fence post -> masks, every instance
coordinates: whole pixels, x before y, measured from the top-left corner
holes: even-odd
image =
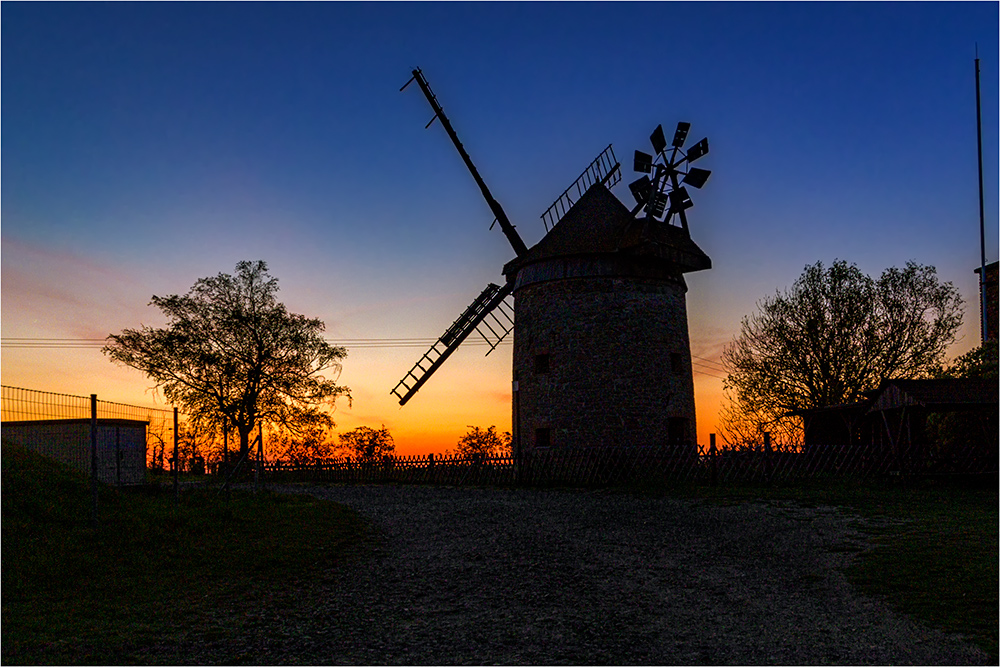
[[[266,489],[266,485],[264,477],[264,462],[265,464],[263,453],[263,424],[261,423],[259,430],[258,455],[258,464],[260,472],[261,487]]]
[[[230,472],[228,441],[228,417],[224,417],[223,424],[224,464],[224,471],[225,477],[223,487],[226,492],[226,498],[227,504],[230,500],[230,493],[229,486]]]
[[[770,432],[763,432],[764,450],[764,463],[765,483],[770,483],[771,479],[771,449]]]
[[[173,407],[173,434],[174,438],[173,449],[173,485],[175,505],[179,504],[179,467],[178,448],[179,444],[178,415],[178,407]]]
[[[717,455],[716,434],[711,432],[710,437],[709,453],[710,455],[710,481],[712,486],[716,486],[718,482]]]
[[[258,424],[258,434],[256,442],[257,449],[256,458],[256,464],[254,467],[254,494],[258,493],[260,486],[260,473],[262,437],[262,424]],[[248,457],[254,457],[253,449],[253,445],[251,445],[251,449],[248,453]]]
[[[91,483],[92,501],[91,516],[93,528],[97,528],[99,524],[98,519],[98,502],[99,498],[98,479],[97,427],[97,394],[91,394],[91,415],[90,434],[91,456]]]

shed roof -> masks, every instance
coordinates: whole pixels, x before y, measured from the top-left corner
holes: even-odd
[[[790,416],[809,417],[832,413],[869,413],[912,405],[941,410],[971,408],[998,404],[998,387],[996,382],[991,380],[946,378],[942,379],[884,379],[877,389],[865,392],[866,399],[860,401],[823,407],[799,409],[786,413]]]
[[[818,415],[837,413],[847,413],[865,411],[870,404],[870,400],[865,400],[849,403],[845,403],[821,407],[803,408],[787,412],[785,416],[799,416],[806,417]]]
[[[636,219],[628,208],[602,184],[597,183],[590,187],[550,231],[525,254],[509,262],[504,268],[504,274],[513,275],[524,265],[549,258],[570,256],[621,253],[650,256],[672,263],[683,272],[711,268],[711,259],[691,240],[687,230],[647,218]]]
[[[889,410],[906,406],[918,406],[929,409],[946,410],[955,410],[980,407],[998,404],[998,386],[995,380],[967,379],[941,379],[893,380],[883,380],[875,395],[870,412]]]

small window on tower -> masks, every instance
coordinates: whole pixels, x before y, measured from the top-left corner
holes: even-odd
[[[675,352],[670,354],[671,369],[673,373],[681,373],[684,371],[683,364],[683,356],[679,353]]]
[[[545,353],[535,355],[535,370],[536,374],[545,374],[549,372],[550,368],[550,354]]]
[[[668,418],[668,444],[676,446],[686,444],[689,438],[688,429],[688,421],[686,418],[674,417]]]
[[[535,446],[540,448],[543,447],[551,447],[551,437],[549,428],[538,428],[536,431],[536,437]]]

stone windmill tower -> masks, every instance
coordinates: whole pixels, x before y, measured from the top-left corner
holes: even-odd
[[[542,216],[548,234],[529,250],[478,173],[419,69],[410,81],[416,80],[469,168],[517,256],[504,266],[505,285],[490,284],[391,391],[405,404],[439,366],[475,330],[494,348],[513,330],[513,419],[515,442],[522,452],[541,447],[652,445],[678,447],[694,447],[696,430],[692,370],[686,313],[684,273],[711,268],[711,260],[690,238],[685,210],[693,205],[684,185],[700,188],[711,173],[689,165],[708,152],[707,138],[683,151],[689,125],[681,122],[669,147],[659,126],[651,137],[654,155],[635,151],[634,170],[647,174],[629,186],[637,204],[630,210],[609,190],[622,179],[611,145],[607,147]]]

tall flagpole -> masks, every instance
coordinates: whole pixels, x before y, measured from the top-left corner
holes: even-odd
[[[983,170],[982,159],[981,103],[980,98],[980,74],[977,44],[975,64],[976,101],[978,162],[979,191],[980,242],[981,246],[980,287],[981,315],[981,331],[982,341],[985,342],[989,337],[987,318],[987,302],[985,289],[986,273],[985,225],[984,216]]]

